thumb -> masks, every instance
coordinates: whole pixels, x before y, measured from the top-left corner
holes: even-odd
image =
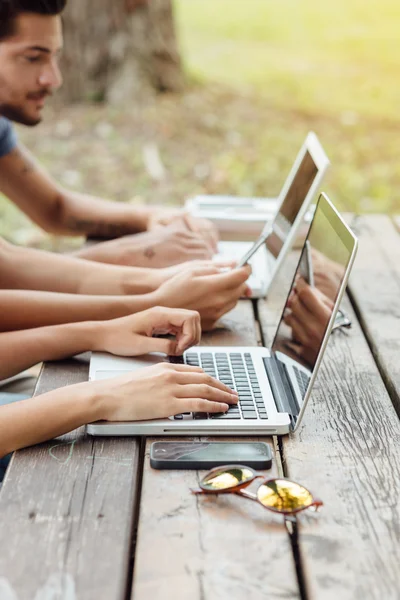
[[[171,339],[155,337],[140,336],[140,342],[139,344],[141,353],[158,352],[164,353],[168,355],[175,355],[178,343],[176,339]]]

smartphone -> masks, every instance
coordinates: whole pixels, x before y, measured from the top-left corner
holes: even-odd
[[[245,266],[260,247],[265,244],[268,238],[273,230],[273,224],[261,233],[259,238],[255,241],[253,245],[238,262],[238,268]]]
[[[303,278],[311,287],[315,287],[313,268],[312,263],[311,248],[310,244],[308,240],[306,240],[299,265],[299,273]]]
[[[150,451],[150,466],[155,469],[189,469],[206,470],[218,466],[229,464],[239,464],[248,466],[259,470],[272,468],[272,455],[270,445],[264,442],[197,442],[175,441],[160,441],[152,443]]]

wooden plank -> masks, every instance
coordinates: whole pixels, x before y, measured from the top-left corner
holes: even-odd
[[[350,290],[352,299],[361,320],[363,328],[373,352],[375,358],[399,416],[400,414],[400,303],[400,236],[389,217],[382,215],[368,215],[356,220],[356,232],[359,237],[359,249],[356,261],[350,279]]]
[[[398,567],[398,557],[400,510],[400,424],[370,350],[348,300],[344,300],[344,307],[354,320],[353,328],[347,333],[337,332],[332,336],[303,421],[297,433],[282,438],[283,456],[286,474],[309,488],[326,503],[321,514],[301,517],[299,539],[300,549],[309,598],[318,600],[378,598],[396,599],[400,588],[400,573]],[[277,313],[260,303],[259,314],[265,335],[271,334],[271,325]]]
[[[201,473],[194,471],[157,471],[150,468],[149,461],[150,444],[153,440],[147,440],[132,594],[133,600],[220,600],[241,600],[246,597],[250,600],[259,600],[267,598],[298,598],[299,594],[290,542],[282,521],[255,503],[235,496],[197,497],[190,493],[190,488],[197,486]],[[256,345],[258,340],[251,303],[244,300],[228,317],[231,332],[219,331],[204,337],[203,343],[214,345]],[[276,473],[280,462],[278,453],[272,473]]]
[[[0,598],[16,598],[20,600],[45,600],[58,597],[67,600],[124,599],[129,582],[130,556],[137,490],[140,475],[139,442],[135,439],[95,439],[84,435],[84,427],[50,442],[16,453],[0,494],[0,539],[7,540],[7,550],[0,554]],[[61,386],[88,380],[88,361],[84,359],[46,364],[35,393],[39,394]]]

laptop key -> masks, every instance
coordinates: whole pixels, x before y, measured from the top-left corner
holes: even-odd
[[[257,415],[256,412],[244,412],[243,414],[243,418],[246,419],[257,419]]]
[[[183,414],[176,414],[178,415],[174,415],[174,419],[177,420],[182,420],[183,418]]]
[[[226,420],[233,419],[237,420],[241,419],[241,418],[240,414],[223,413],[219,413],[219,414],[211,416],[211,419],[221,419]]]
[[[193,413],[193,419],[198,420],[203,420],[208,419],[208,413],[204,413],[198,412],[197,413]]]

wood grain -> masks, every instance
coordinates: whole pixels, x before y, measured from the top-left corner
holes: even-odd
[[[320,515],[303,516],[300,521],[300,548],[308,592],[308,599],[329,600],[354,600],[370,598],[394,599],[399,597],[400,579],[398,560],[400,509],[400,425],[386,389],[365,338],[347,298],[343,307],[353,317],[354,325],[348,333],[338,332],[332,335],[303,421],[297,432],[282,439],[284,467],[287,475],[309,487],[325,504]],[[276,317],[276,310],[260,303],[259,313],[265,335],[271,335],[271,324]]]
[[[138,485],[140,477],[139,442],[135,439],[94,439],[84,434],[84,427],[69,434],[40,445],[16,453],[0,494],[0,539],[7,540],[7,548],[0,556],[0,599],[7,598],[6,591],[12,590],[18,600],[47,600],[51,598],[62,598],[66,600],[124,599],[129,582],[131,545]],[[61,386],[88,380],[87,356],[79,360],[70,360],[45,365],[36,390],[37,395]]]
[[[197,487],[201,473],[194,471],[157,471],[150,468],[149,455],[152,440],[147,440],[132,596],[133,600],[224,600],[298,598],[299,594],[290,543],[281,518],[277,518],[256,503],[235,496],[197,497],[190,493],[190,487]],[[202,344],[223,345],[256,345],[259,341],[254,323],[253,311],[250,301],[243,301],[225,320],[230,326],[230,331],[221,331],[205,335]],[[277,473],[278,458],[271,473]]]
[[[355,223],[356,232],[359,237],[359,249],[350,280],[350,290],[352,299],[361,320],[363,328],[373,353],[398,414],[400,415],[400,253],[400,236],[389,217],[381,215],[369,215],[357,219]]]

